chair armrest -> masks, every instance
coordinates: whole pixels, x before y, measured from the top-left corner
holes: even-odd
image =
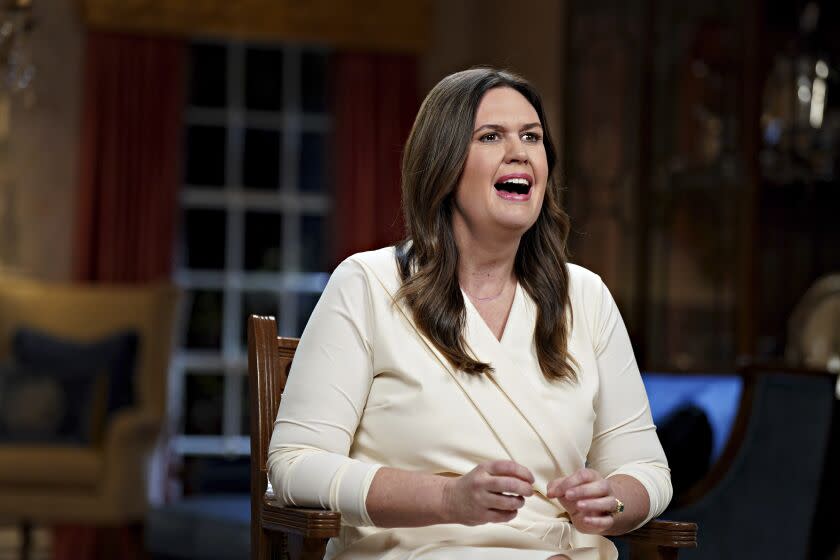
[[[262,527],[267,530],[298,534],[305,538],[329,538],[338,536],[341,525],[341,515],[337,512],[320,509],[289,507],[283,506],[272,498],[266,497],[263,504]],[[679,548],[696,547],[697,525],[693,523],[669,521],[656,519],[631,532],[617,537],[632,543],[647,545]]]
[[[632,544],[674,548],[697,547],[697,527],[696,523],[670,521],[655,519],[631,532],[617,537]]]
[[[125,519],[142,519],[147,507],[147,475],[148,461],[156,443],[164,421],[160,415],[144,409],[130,408],[116,413],[109,423],[106,429],[103,451],[105,460],[103,478],[102,495],[109,506],[121,512]]]
[[[127,446],[132,446],[138,443],[154,443],[164,422],[160,416],[146,410],[130,408],[116,413],[106,429],[105,440],[105,449],[112,449]]]
[[[265,530],[296,534],[306,538],[329,538],[338,536],[341,525],[341,513],[320,509],[289,507],[281,506],[278,501],[267,497],[263,500],[262,515],[262,526]]]

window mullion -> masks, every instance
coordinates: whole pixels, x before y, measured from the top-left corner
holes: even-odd
[[[177,265],[175,280],[185,291],[206,290],[222,292],[221,310],[213,306],[211,314],[222,313],[220,349],[186,347],[187,340],[180,340],[171,367],[169,410],[175,433],[171,446],[177,453],[187,455],[248,454],[248,440],[243,423],[244,372],[247,366],[241,338],[245,311],[253,305],[243,292],[261,292],[277,294],[278,308],[259,311],[277,314],[280,333],[292,336],[299,335],[299,305],[308,305],[299,295],[321,292],[328,276],[325,272],[302,272],[302,216],[328,214],[332,197],[326,192],[300,191],[300,170],[303,133],[328,133],[332,125],[328,113],[302,113],[302,64],[306,60],[302,47],[286,46],[279,50],[282,57],[282,103],[279,107],[255,105],[251,111],[246,106],[246,64],[251,55],[250,46],[240,42],[227,42],[215,47],[226,68],[224,106],[220,97],[190,97],[196,104],[185,109],[183,128],[225,127],[224,177],[198,173],[187,176],[180,197],[180,208],[224,212],[226,227],[224,237],[224,270],[216,263],[205,269],[191,269],[187,258],[195,248],[182,235],[176,243]],[[183,433],[186,394],[188,375],[223,374],[222,430],[199,428],[199,432],[188,435]],[[279,183],[276,190],[243,187],[245,129],[277,131],[281,134],[279,161]],[[277,232],[282,237],[280,270],[245,270],[246,229],[250,219],[249,211],[280,214]],[[187,332],[193,320],[184,311],[184,325],[178,332]],[[213,161],[223,154],[217,140]],[[222,250],[221,234],[211,250]],[[249,152],[259,154],[259,144],[249,145]],[[202,104],[202,99],[218,99],[217,103]],[[200,136],[195,136],[197,142],[211,136]],[[196,158],[200,171],[204,160]],[[216,388],[212,393],[214,400],[219,398]],[[202,150],[190,155],[201,158]],[[274,161],[261,159],[255,163]],[[200,232],[197,237],[201,249]]]
[[[245,220],[243,207],[239,205],[228,205],[228,234],[226,240],[225,308],[223,353],[226,366],[224,372],[223,419],[223,434],[226,440],[241,433],[240,426],[241,408],[240,387],[241,373],[236,364],[241,352],[240,334],[243,320],[241,277],[244,263]],[[245,50],[243,43],[234,42],[228,48],[228,127],[229,139],[227,153],[227,164],[226,185],[229,193],[238,194],[241,190],[243,147],[244,80]]]
[[[300,156],[301,132],[301,110],[299,76],[301,75],[301,54],[299,48],[289,47],[284,51],[284,60],[283,93],[285,102],[284,111],[284,148],[282,156],[282,189],[294,198],[298,193],[298,164]],[[295,206],[284,209],[283,253],[284,257],[283,268],[284,272],[296,272],[300,270],[300,211],[296,204]],[[282,295],[281,307],[283,312],[279,320],[281,333],[288,335],[297,332],[297,297],[293,291],[286,289]]]

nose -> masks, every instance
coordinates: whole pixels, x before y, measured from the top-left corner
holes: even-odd
[[[527,163],[528,159],[524,143],[520,137],[507,143],[506,163]]]

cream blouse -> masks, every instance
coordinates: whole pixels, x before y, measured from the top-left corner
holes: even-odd
[[[561,551],[574,559],[615,559],[615,548],[606,538],[577,532],[558,501],[545,498],[548,482],[587,466],[606,476],[622,473],[634,477],[645,487],[650,499],[649,520],[664,510],[672,495],[669,469],[651,418],[648,402],[625,327],[612,297],[598,276],[580,267],[569,265],[573,325],[568,349],[579,365],[577,382],[548,382],[539,368],[533,336],[538,304],[518,285],[501,341],[496,339],[466,296],[465,340],[477,358],[494,366],[494,374],[477,376],[456,371],[417,329],[407,308],[393,300],[400,283],[393,247],[351,256],[335,270],[302,335],[279,410],[268,454],[269,478],[276,494],[287,505],[321,507],[341,512],[344,525],[340,537],[330,541],[327,559],[468,558],[544,559]],[[471,527],[453,524],[414,528],[382,529],[373,526],[364,504],[373,476],[380,466],[443,474],[465,474],[481,462],[509,458],[529,468],[535,477],[534,492],[512,522]]]

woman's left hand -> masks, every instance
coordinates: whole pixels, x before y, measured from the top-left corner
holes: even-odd
[[[609,534],[613,528],[617,499],[611,482],[603,477],[595,470],[583,468],[568,476],[555,479],[548,484],[547,498],[557,498],[564,508],[569,514],[572,522],[576,529],[584,533],[593,534]]]

